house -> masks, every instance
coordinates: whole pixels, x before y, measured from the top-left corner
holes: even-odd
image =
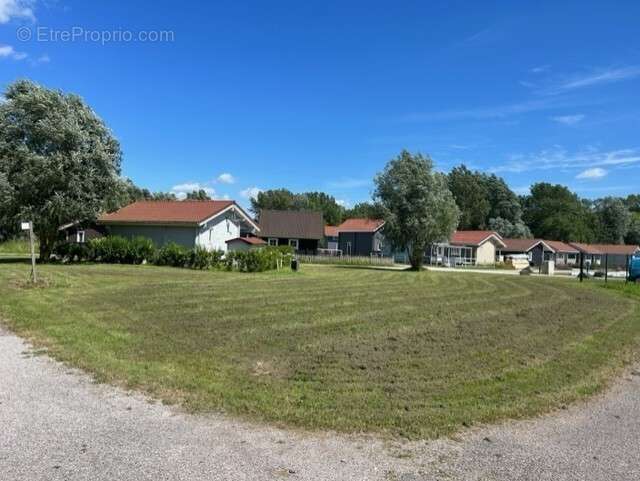
[[[495,265],[497,251],[506,247],[502,238],[497,232],[491,231],[455,231],[448,242],[437,243],[432,245],[427,248],[426,257],[426,263],[434,265],[442,265],[454,267],[460,265]]]
[[[326,225],[324,229],[324,244],[327,250],[334,252],[339,250],[339,231],[337,226],[332,226]]]
[[[83,222],[75,221],[59,227],[58,229],[61,240],[71,243],[77,243],[82,244],[87,242],[92,239],[102,237],[106,235],[106,229],[102,226],[100,226],[93,222]]]
[[[541,239],[516,239],[502,238],[505,246],[498,248],[498,256],[507,259],[512,256],[522,255],[526,255],[530,264],[536,266],[540,266],[543,261],[552,259],[556,251],[545,241]]]
[[[259,220],[259,237],[266,241],[270,246],[289,245],[297,252],[307,254],[316,254],[320,243],[324,237],[324,220],[321,212],[303,210],[299,211],[261,210]]]
[[[584,256],[584,261],[586,269],[604,268],[605,264],[609,269],[622,270],[626,270],[631,257],[640,253],[640,247],[636,245],[595,244],[573,243],[569,244]]]
[[[553,260],[554,260],[556,267],[572,267],[577,265],[579,260],[579,251],[567,243],[560,241],[545,240],[544,242],[554,250]]]
[[[98,225],[104,226],[111,235],[117,235],[129,238],[140,236],[151,239],[158,247],[171,242],[190,248],[199,246],[209,250],[227,250],[227,240],[240,237],[241,227],[256,232],[260,229],[250,216],[238,205],[233,201],[217,200],[197,201],[186,200],[182,201],[137,201],[114,212],[102,215],[98,220]]]
[[[338,228],[338,245],[343,255],[358,256],[382,256],[386,253],[389,254],[389,246],[386,244],[383,233],[384,221],[380,220],[361,218],[352,218],[344,221]]]
[[[258,237],[238,237],[233,239],[226,241],[227,247],[228,252],[235,252],[240,251],[245,252],[251,250],[259,249],[265,247],[268,243],[262,239]]]

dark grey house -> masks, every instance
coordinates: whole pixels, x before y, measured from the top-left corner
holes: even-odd
[[[296,252],[306,254],[316,254],[320,243],[324,236],[324,222],[322,213],[313,211],[296,211],[262,210],[259,217],[259,237],[263,239],[271,246],[292,246]]]
[[[379,220],[358,218],[348,219],[338,226],[339,238],[339,247],[343,255],[358,256],[383,256],[388,249],[382,231],[384,224],[384,220]]]

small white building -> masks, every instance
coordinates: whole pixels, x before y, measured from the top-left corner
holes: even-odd
[[[505,244],[502,238],[497,232],[491,231],[455,231],[448,242],[434,244],[427,248],[426,256],[428,264],[435,265],[442,265],[453,267],[467,265],[495,265],[497,249],[504,248]]]
[[[105,227],[108,234],[131,238],[140,236],[151,239],[159,247],[171,242],[190,248],[202,247],[208,250],[216,250],[227,251],[227,241],[240,237],[241,230],[257,233],[259,228],[252,218],[234,201],[211,200],[207,201],[186,201],[138,201],[124,207],[115,212],[102,215],[98,220],[98,224]]]
[[[267,246],[267,242],[260,238],[256,237],[239,237],[226,241],[227,247],[228,252],[235,252],[239,251],[244,252],[257,249],[263,248]]]

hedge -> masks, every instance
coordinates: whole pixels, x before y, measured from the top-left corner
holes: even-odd
[[[233,252],[209,251],[201,247],[190,249],[172,242],[157,248],[151,240],[143,237],[135,237],[131,239],[118,236],[109,236],[101,238],[93,239],[85,244],[63,242],[56,245],[53,252],[57,259],[64,262],[91,262],[125,264],[140,264],[147,263],[163,266],[198,269],[219,269],[234,270],[242,272],[261,272],[280,268],[289,264],[293,255],[293,249],[287,246],[269,247],[243,252]]]

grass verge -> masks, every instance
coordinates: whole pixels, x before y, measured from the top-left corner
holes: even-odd
[[[0,266],[0,314],[12,329],[50,351],[58,359],[93,373],[99,381],[124,384],[195,412],[223,411],[249,419],[310,429],[331,429],[347,432],[373,432],[421,439],[446,435],[473,424],[529,416],[549,410],[599,391],[632,355],[640,338],[640,304],[636,299],[597,287],[561,279],[376,270],[304,265],[300,272],[249,274],[222,272],[204,272],[149,266],[82,265],[42,266],[39,272],[45,287],[29,288],[27,265],[5,264]]]

